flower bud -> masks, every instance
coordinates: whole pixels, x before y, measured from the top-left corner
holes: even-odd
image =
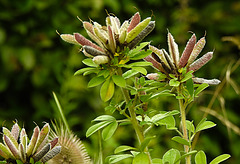
[[[104,64],[108,63],[109,59],[108,56],[102,56],[98,55],[100,56],[96,56],[93,58],[93,62],[96,64],[101,65],[99,64]]]

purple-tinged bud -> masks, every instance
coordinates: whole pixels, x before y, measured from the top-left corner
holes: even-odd
[[[151,80],[158,80],[159,78],[159,74],[157,73],[149,73],[151,74],[147,74],[146,77]]]
[[[136,13],[135,13],[131,20],[131,21],[127,30],[127,32],[129,32],[136,27],[139,23],[141,19],[139,12],[138,12]]]
[[[51,144],[49,143],[47,144],[38,152],[33,156],[34,161],[38,161],[44,157],[49,151],[51,148]]]
[[[61,152],[61,146],[57,146],[55,147],[46,154],[41,160],[41,162],[45,163],[46,162],[54,157]]]
[[[98,50],[90,46],[83,46],[83,50],[88,54],[92,56],[105,55],[107,55],[101,51]]]
[[[199,69],[209,61],[211,60],[213,56],[213,52],[209,52],[207,53],[197,60],[190,65],[188,70],[190,71],[193,70],[194,72],[198,70]]]
[[[109,39],[108,37],[109,43],[108,41],[109,47],[112,53],[115,53],[116,47],[116,43],[113,32],[111,26],[108,26],[108,35]]]
[[[23,163],[27,162],[26,161],[26,152],[24,147],[22,143],[20,143],[19,146],[19,151],[20,157]]]
[[[177,65],[179,61],[179,52],[177,43],[175,42],[173,37],[171,33],[169,31],[168,33],[168,41],[169,51],[174,64],[178,67],[178,65]]]
[[[179,65],[179,69],[180,68],[184,67],[187,63],[190,56],[193,50],[194,46],[196,43],[196,36],[197,35],[193,34],[190,39],[189,39],[185,48],[183,52],[178,65]]]
[[[148,62],[151,62],[153,65],[152,66],[159,71],[164,72],[165,72],[165,71],[161,63],[160,63],[155,59],[151,56],[150,55],[144,58],[144,60]]]
[[[100,65],[101,64],[105,64],[109,62],[109,60],[108,56],[102,56],[98,55],[100,56],[96,56],[93,58],[93,62],[96,64]]]
[[[40,130],[38,126],[36,126],[33,131],[33,135],[32,136],[29,144],[27,148],[27,156],[30,156],[33,152],[33,150],[38,139],[39,134]]]
[[[187,66],[188,66],[193,63],[193,62],[197,57],[200,53],[204,47],[206,42],[205,37],[202,37],[195,45],[191,54],[188,61]]]
[[[89,40],[84,37],[80,34],[78,33],[74,33],[75,40],[80,44],[83,46],[86,46],[84,45],[89,46],[90,46],[100,51],[104,52],[104,50],[100,47],[93,43]]]
[[[50,140],[51,148],[51,150],[54,146],[55,148],[55,146],[58,142],[58,137],[54,138],[51,142]]]
[[[79,44],[75,39],[74,35],[68,34],[61,34],[60,36],[62,40],[64,40],[66,42],[73,44],[79,45]]]
[[[149,49],[153,52],[160,58],[161,62],[163,62],[170,70],[170,67],[165,57],[165,55],[164,55],[162,50],[160,50],[157,48],[153,46],[149,45]]]
[[[7,146],[11,152],[13,156],[17,159],[21,159],[20,158],[18,150],[18,147],[16,147],[9,137],[5,135],[4,134],[3,139],[4,141]]]
[[[93,35],[94,33],[93,25],[91,23],[84,21],[83,24],[84,29],[87,31],[91,32]]]
[[[19,127],[17,123],[16,123],[12,126],[11,133],[16,140],[18,140],[19,132]]]

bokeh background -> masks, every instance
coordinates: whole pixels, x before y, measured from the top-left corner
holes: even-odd
[[[102,103],[99,97],[99,88],[87,88],[87,83],[91,76],[73,76],[74,72],[83,66],[81,61],[85,58],[79,51],[79,47],[68,44],[62,41],[56,32],[63,33],[79,32],[86,35],[81,22],[77,19],[77,15],[83,20],[91,19],[105,25],[106,12],[113,13],[119,17],[122,22],[132,16],[138,10],[143,18],[150,16],[156,21],[156,29],[144,40],[151,40],[153,45],[167,49],[166,39],[167,29],[174,35],[181,52],[191,34],[189,31],[195,32],[198,38],[206,35],[207,43],[202,53],[214,50],[214,58],[195,75],[200,77],[221,79],[222,83],[218,86],[212,86],[192,104],[187,117],[190,120],[194,119],[196,125],[204,115],[204,110],[208,107],[208,119],[218,124],[215,128],[206,131],[201,134],[196,146],[196,150],[203,150],[207,153],[208,161],[223,153],[228,153],[232,155],[231,159],[224,163],[235,164],[240,163],[240,111],[240,89],[239,85],[240,81],[239,53],[240,47],[240,1],[236,0],[191,0],[81,0],[20,0],[16,1],[0,0],[0,125],[10,127],[15,119],[28,130],[29,136],[32,132],[31,129],[35,126],[34,122],[41,126],[43,122],[61,118],[53,98],[52,91],[56,93],[60,101],[71,129],[83,140],[89,153],[92,158],[96,157],[98,144],[96,135],[86,139],[85,133],[93,118],[105,113],[104,108],[106,104]],[[176,132],[166,131],[166,127],[158,127],[152,132],[158,136],[150,145],[153,150],[152,157],[161,157],[171,147],[182,149],[170,139]],[[129,125],[118,129],[113,138],[104,143],[104,156],[110,155],[116,147],[122,144],[129,145],[134,145],[133,130]],[[152,102],[151,107],[160,111],[177,109],[177,101],[170,98],[164,98]]]

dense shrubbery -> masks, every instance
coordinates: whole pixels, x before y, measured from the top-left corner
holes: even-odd
[[[207,134],[203,133],[197,148],[205,147],[210,159],[222,153],[229,153],[233,157],[227,162],[236,163],[240,159],[239,138],[240,132],[238,128],[231,125],[226,127],[227,120],[236,125],[240,124],[238,117],[239,95],[239,68],[236,64],[239,58],[239,51],[236,45],[230,42],[223,42],[222,37],[239,35],[240,24],[239,20],[240,3],[236,1],[197,1],[193,2],[181,1],[160,1],[156,0],[140,1],[113,1],[109,0],[101,1],[96,0],[86,1],[33,1],[29,0],[12,2],[7,0],[1,0],[0,5],[0,97],[0,123],[10,127],[12,120],[16,119],[26,127],[35,127],[33,121],[38,123],[59,117],[52,95],[51,91],[55,91],[58,95],[71,128],[84,140],[85,132],[90,125],[90,121],[100,113],[104,113],[104,105],[100,100],[98,93],[99,88],[95,90],[87,90],[88,77],[77,76],[73,77],[74,72],[82,66],[83,53],[78,53],[78,46],[73,47],[61,41],[55,30],[64,33],[78,32],[86,34],[83,30],[82,25],[76,17],[77,15],[83,20],[93,19],[103,24],[106,14],[105,9],[110,13],[114,13],[123,20],[127,18],[138,10],[144,18],[152,14],[156,22],[156,29],[148,36],[148,40],[154,40],[153,45],[166,48],[166,38],[167,28],[171,31],[179,45],[184,45],[190,35],[187,31],[193,31],[200,37],[207,31],[207,44],[203,52],[214,48],[214,56],[212,61],[197,74],[201,77],[220,77],[222,83],[211,91],[209,90],[196,102],[192,106],[188,116],[200,121],[204,113],[200,107],[210,107],[212,116],[207,116],[219,125]],[[121,143],[131,143],[132,138],[126,134],[129,129],[120,128],[115,136],[105,146],[106,155]],[[165,130],[163,126],[160,131],[161,143],[150,143],[154,146],[154,157],[164,153],[163,147],[171,147],[176,143],[168,142],[171,136],[166,136]],[[152,104],[161,110],[174,109],[178,106],[170,99],[164,98],[163,103],[157,101]],[[94,135],[90,140],[85,140],[87,148],[92,155],[97,145],[96,139]],[[235,70],[231,74],[231,68]]]

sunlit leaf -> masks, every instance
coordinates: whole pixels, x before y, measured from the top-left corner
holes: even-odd
[[[196,132],[197,132],[207,129],[211,128],[217,125],[211,121],[206,121],[206,118],[205,118],[201,120],[199,124],[198,124],[196,128]]]
[[[172,138],[172,140],[177,142],[183,145],[191,146],[190,145],[190,143],[186,140],[183,138],[179,136],[176,136]]]
[[[102,121],[104,122],[100,122],[92,126],[88,129],[86,133],[86,137],[88,137],[92,135],[92,134],[106,126],[112,122],[109,121]]]
[[[95,64],[92,59],[88,58],[86,60],[85,58],[82,62],[86,65],[92,67],[98,67],[98,64]]]
[[[108,126],[103,129],[102,133],[102,137],[104,141],[105,141],[111,138],[114,133],[116,130],[118,126],[118,125],[117,121],[113,121],[115,122],[110,123]]]
[[[102,76],[98,76],[94,77],[89,81],[88,86],[89,87],[94,87],[99,85],[105,81],[105,78]]]
[[[202,151],[200,151],[196,154],[195,159],[195,164],[207,164],[207,161],[205,153]]]
[[[120,155],[112,155],[108,157],[109,161],[109,163],[114,163],[118,162],[127,158],[133,157],[133,155],[129,154],[122,154]]]
[[[166,163],[171,164],[175,164],[175,161],[176,162],[176,164],[181,164],[180,163],[180,162],[181,161],[177,162],[176,161],[181,157],[180,152],[176,149],[170,149],[170,150],[166,152],[163,156],[163,159],[162,160],[164,164]]]
[[[228,154],[223,154],[213,159],[210,163],[211,164],[218,164],[226,160],[232,156]]]
[[[141,67],[132,67],[132,69],[138,72],[144,74],[142,75],[146,75],[147,74],[147,70],[145,68]]]
[[[117,75],[113,75],[112,78],[113,81],[117,86],[125,88],[123,87],[126,87],[126,80],[121,76]]]
[[[115,154],[125,151],[131,150],[135,150],[136,148],[130,146],[124,145],[117,147],[114,152]]]
[[[130,78],[131,77],[137,74],[139,72],[135,70],[129,70],[123,74],[124,79]]]
[[[114,121],[115,119],[113,116],[109,115],[103,115],[99,116],[92,121]]]
[[[201,93],[204,89],[206,89],[209,85],[205,83],[201,84],[196,90],[195,89],[194,96],[196,96]]]
[[[148,155],[143,152],[142,152],[138,154],[134,157],[132,164],[145,164],[149,163]]]
[[[172,79],[169,81],[169,85],[174,87],[178,87],[180,84],[180,82],[174,79]]]
[[[114,82],[110,79],[112,78],[108,78],[103,84],[100,90],[100,95],[102,100],[105,102],[111,99],[114,93],[114,87],[115,89],[114,84]]]

